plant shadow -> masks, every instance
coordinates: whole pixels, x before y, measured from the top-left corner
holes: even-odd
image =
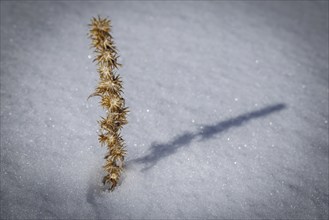
[[[129,163],[134,163],[143,164],[144,166],[141,171],[144,172],[150,169],[156,165],[160,160],[169,156],[176,153],[180,149],[188,147],[191,142],[197,138],[201,141],[204,141],[208,139],[214,138],[214,136],[218,134],[228,130],[233,127],[239,127],[249,121],[257,118],[264,117],[275,112],[281,111],[286,108],[286,104],[280,103],[279,104],[271,105],[258,110],[246,113],[233,118],[228,119],[224,121],[221,121],[215,124],[202,126],[204,128],[196,132],[185,132],[181,135],[177,136],[168,142],[163,144],[153,143],[149,149],[149,153],[146,155],[129,161]]]

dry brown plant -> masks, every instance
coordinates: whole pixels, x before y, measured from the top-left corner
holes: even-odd
[[[128,123],[126,117],[127,117],[128,109],[125,105],[125,101],[122,95],[122,81],[119,75],[114,72],[122,65],[118,63],[118,57],[117,50],[110,32],[111,32],[111,21],[106,18],[103,19],[98,16],[97,18],[93,17],[91,20],[89,35],[92,41],[91,45],[94,49],[96,56],[93,62],[97,62],[100,79],[94,93],[88,97],[99,96],[101,97],[100,105],[105,109],[107,113],[106,117],[101,117],[100,123],[100,131],[98,140],[102,146],[107,146],[108,151],[105,157],[106,162],[103,167],[107,174],[103,177],[103,184],[109,184],[111,192],[117,185],[124,167],[124,158],[126,154],[125,145],[124,141],[120,134],[121,127]]]

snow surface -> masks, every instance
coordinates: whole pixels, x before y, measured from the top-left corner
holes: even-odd
[[[91,219],[95,218],[190,219],[194,218],[238,219],[275,218],[328,219],[328,1],[268,1],[168,2],[160,1],[126,2],[28,1],[1,1],[1,218],[20,219]],[[123,65],[119,72],[124,82],[124,96],[130,109],[129,124],[122,129],[128,152],[126,169],[119,187],[113,192],[105,192],[101,183],[105,149],[100,147],[97,140],[98,121],[104,114],[96,98],[86,100],[97,84],[98,78],[87,36],[89,19],[97,14],[111,18],[113,26],[113,32]]]

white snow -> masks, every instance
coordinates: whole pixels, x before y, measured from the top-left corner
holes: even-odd
[[[129,219],[270,219],[328,219],[328,179],[328,2],[286,1],[228,1],[206,2],[144,1],[140,2],[36,1],[1,1],[1,219]],[[101,183],[106,148],[100,148],[97,138],[98,120],[105,114],[96,98],[87,99],[97,84],[98,78],[87,33],[89,20],[96,15],[106,16],[112,20],[113,33],[123,67],[117,72],[123,77],[125,102],[130,109],[129,124],[124,127],[122,133],[127,144],[128,156],[122,181],[114,192],[106,192]]]

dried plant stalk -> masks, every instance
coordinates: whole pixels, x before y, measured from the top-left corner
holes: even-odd
[[[122,94],[122,81],[119,75],[115,74],[115,70],[122,65],[117,62],[118,56],[116,46],[114,45],[113,38],[110,33],[111,29],[111,21],[108,19],[101,19],[98,15],[98,18],[93,17],[91,20],[89,35],[92,41],[91,44],[97,57],[93,60],[97,62],[100,80],[95,92],[88,97],[97,96],[101,97],[100,105],[105,109],[107,113],[106,117],[102,117],[99,122],[100,126],[100,132],[98,140],[102,146],[107,146],[108,151],[105,157],[106,161],[105,165],[103,166],[107,174],[103,179],[103,184],[109,183],[111,191],[116,187],[123,169],[124,159],[126,153],[124,141],[120,134],[121,127],[128,123],[126,117],[129,109],[125,105],[125,101],[121,94]]]

